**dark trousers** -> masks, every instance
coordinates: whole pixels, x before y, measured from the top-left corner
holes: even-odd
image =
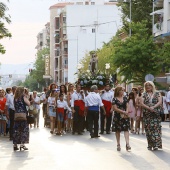
[[[100,120],[101,118],[100,122],[101,120],[101,132],[104,132],[104,127],[105,119],[106,117],[106,132],[110,132],[111,125],[112,115],[111,113],[109,116],[107,116],[103,114],[103,110],[101,110],[101,115]]]
[[[10,125],[10,130],[9,131],[10,135],[10,139],[13,139],[13,133],[14,119],[15,111],[11,109],[9,109],[9,113]]]
[[[99,111],[96,111],[88,110],[88,123],[89,131],[91,136],[98,136],[98,125],[99,115]],[[93,125],[94,127],[94,133],[93,130]]]
[[[76,132],[81,133],[81,132],[83,128],[83,116],[79,115],[79,107],[74,106],[76,107],[74,107],[75,112],[73,118],[73,132]]]
[[[43,104],[43,117],[46,117],[47,115],[47,104]]]

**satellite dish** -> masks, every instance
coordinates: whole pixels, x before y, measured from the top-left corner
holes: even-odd
[[[147,74],[145,77],[145,81],[152,81],[153,82],[155,78],[152,74]]]

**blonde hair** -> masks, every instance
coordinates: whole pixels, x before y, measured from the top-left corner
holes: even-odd
[[[118,97],[119,96],[119,92],[124,88],[121,86],[117,86],[114,91],[114,97]]]
[[[23,95],[24,91],[24,87],[18,86],[20,87],[16,87],[18,88],[16,89],[14,98],[17,99],[21,98]]]
[[[144,92],[146,92],[146,86],[145,88],[146,84],[150,84],[152,86],[152,90],[153,94],[156,93],[156,89],[154,83],[151,81],[146,81],[144,84]]]

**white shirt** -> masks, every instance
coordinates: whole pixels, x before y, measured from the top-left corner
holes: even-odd
[[[103,105],[100,95],[94,92],[90,92],[88,95],[87,97],[86,95],[85,101],[85,105],[86,107],[91,106],[103,106]]]
[[[8,106],[10,109],[15,110],[14,103],[14,97],[13,93],[10,93],[8,96],[7,100]]]
[[[55,97],[48,97],[48,100],[49,106],[55,106]]]
[[[84,100],[81,93],[77,93],[76,91],[72,94],[71,99],[71,107],[74,107],[74,101],[77,100],[83,100],[84,102]],[[85,99],[85,95],[83,93],[83,95]]]
[[[41,98],[40,98],[42,101],[44,101],[43,104],[47,104],[47,100],[46,100],[46,94],[44,93],[41,97]],[[44,101],[45,100],[45,101]]]
[[[8,94],[7,92],[6,97],[7,101],[6,102],[7,107],[9,105],[8,101],[9,103],[8,99],[11,94],[11,93]]]
[[[64,108],[65,110],[65,108],[69,110],[70,112],[71,110],[68,106],[68,105],[66,101],[63,101],[57,100],[57,107],[60,108]]]
[[[33,98],[36,103],[38,103],[39,102],[40,103],[40,98],[37,96],[35,97],[37,98]],[[35,104],[33,104],[35,108],[39,110],[40,108],[40,104],[37,104],[33,103]]]
[[[170,102],[170,90],[167,94],[167,96],[166,101],[169,102]],[[168,111],[170,111],[170,104],[168,104]]]
[[[109,91],[103,91],[105,92],[101,94],[101,99],[104,100],[111,102],[112,102],[113,96],[113,92]]]

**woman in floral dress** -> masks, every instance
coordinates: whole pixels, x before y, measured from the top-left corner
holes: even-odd
[[[16,120],[15,118],[14,125],[13,141],[14,147],[14,151],[19,150],[17,144],[20,144],[20,150],[28,150],[25,145],[27,143],[29,143],[29,127],[27,121],[28,120]],[[17,89],[15,93],[14,100],[15,114],[18,113],[23,113],[27,115],[27,111],[26,106],[27,104],[29,107],[30,103],[29,101],[25,96],[24,91],[24,87],[17,87]]]
[[[124,92],[123,88],[120,86],[119,86],[115,88],[114,97],[112,102],[114,113],[114,115],[112,129],[115,133],[117,141],[117,151],[119,151],[121,150],[120,143],[120,132],[123,131],[124,131],[124,134],[126,142],[126,151],[131,150],[131,148],[129,144],[129,137],[130,121],[128,115],[128,111],[127,98],[123,96]]]
[[[149,81],[147,81],[144,85],[145,92],[144,90],[142,102],[141,104],[144,109],[143,110],[143,117],[144,121],[145,129],[148,145],[148,150],[152,150],[153,147],[153,150],[158,150],[158,148],[162,149],[161,131],[161,123],[160,110],[160,106],[162,102],[161,96],[160,93],[155,90],[155,86],[153,82]]]

